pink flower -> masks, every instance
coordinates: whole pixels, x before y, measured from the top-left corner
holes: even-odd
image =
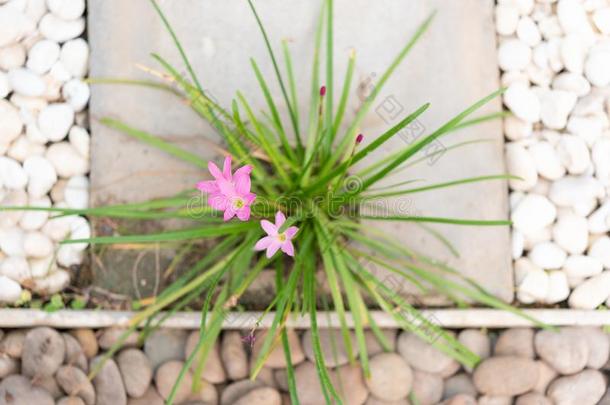
[[[207,181],[202,181],[197,184],[197,188],[201,191],[209,194],[208,199],[208,204],[213,208],[224,212],[224,220],[227,221],[236,216],[243,221],[247,221],[251,213],[250,206],[256,197],[256,195],[250,192],[251,184],[250,174],[253,168],[248,164],[236,170],[234,174],[231,173],[231,156],[227,156],[224,161],[222,173],[213,162],[208,162],[208,169],[215,180]]]
[[[254,249],[257,251],[261,251],[266,249],[266,254],[267,258],[271,258],[280,248],[285,253],[290,256],[294,256],[294,248],[292,240],[299,229],[295,226],[288,227],[284,232],[279,233],[279,231],[286,219],[284,215],[281,211],[277,211],[274,224],[266,220],[261,220],[261,227],[268,234],[257,242]]]

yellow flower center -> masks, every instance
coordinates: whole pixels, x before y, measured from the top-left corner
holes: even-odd
[[[279,234],[278,237],[279,241],[283,242],[287,240],[285,239],[287,239],[285,234],[283,233],[281,234]]]
[[[243,208],[245,205],[245,201],[243,199],[239,198],[236,198],[234,202],[234,207],[237,209]]]

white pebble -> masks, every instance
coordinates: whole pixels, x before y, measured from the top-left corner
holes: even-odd
[[[90,95],[90,89],[88,85],[79,79],[72,79],[64,84],[62,90],[62,95],[66,102],[72,107],[74,111],[79,112],[85,109],[89,101]]]
[[[591,310],[596,308],[604,302],[610,295],[610,272],[605,271],[583,282],[574,289],[571,294],[568,301],[570,307],[578,309],[587,309]]]
[[[61,64],[73,77],[80,78],[84,77],[87,73],[89,60],[89,47],[86,41],[80,38],[66,42],[62,47],[60,57]]]
[[[599,274],[603,271],[603,265],[599,259],[593,257],[582,255],[572,255],[567,258],[565,263],[563,269],[567,276],[571,278],[587,278]]]
[[[41,75],[46,73],[49,71],[59,58],[60,52],[60,47],[56,42],[48,40],[41,40],[34,45],[28,52],[28,59],[26,64],[27,68],[36,73]]]
[[[533,47],[537,45],[541,42],[542,38],[539,30],[536,24],[530,17],[524,16],[520,20],[517,26],[517,35],[519,39],[529,46]]]
[[[24,242],[24,250],[26,257],[37,258],[43,258],[48,256],[53,253],[53,244],[47,236],[41,232],[30,232],[25,235]]]
[[[29,97],[38,97],[44,94],[46,87],[44,80],[40,76],[28,69],[22,68],[12,70],[8,72],[8,77],[11,88],[18,94]]]
[[[83,217],[77,216],[70,222],[70,239],[76,240],[79,239],[87,239],[91,238],[91,230],[90,225],[87,219]],[[76,244],[71,244],[72,248],[79,251],[84,251],[87,247],[89,243],[74,243]]]
[[[70,143],[78,152],[82,156],[89,159],[90,151],[90,136],[86,129],[78,126],[73,126],[70,131],[68,138]]]
[[[0,248],[5,255],[12,256],[22,256],[24,253],[24,239],[25,235],[23,231],[16,227],[9,227],[11,228],[0,229]]]
[[[542,35],[546,40],[550,40],[559,37],[563,35],[563,31],[559,23],[557,16],[553,15],[540,20],[538,23],[539,29]]]
[[[0,68],[7,71],[14,69],[20,68],[25,64],[26,58],[26,51],[22,44],[17,43],[0,49]]]
[[[22,166],[16,161],[14,159],[3,156],[0,156],[0,182],[3,183],[6,188],[13,189],[23,189],[26,185],[28,181],[28,177]]]
[[[30,123],[32,124],[27,124],[26,129],[26,137],[32,142],[44,145],[49,141],[47,137],[41,132],[36,123]]]
[[[43,233],[51,238],[53,241],[58,242],[65,240],[69,235],[71,230],[70,225],[74,217],[68,216],[61,217],[53,218],[49,219],[42,229]]]
[[[591,161],[588,148],[585,142],[582,138],[573,135],[563,134],[557,145],[557,153],[562,164],[570,174],[582,174],[591,166]]]
[[[23,167],[29,178],[28,189],[28,193],[35,198],[46,196],[53,186],[57,181],[57,175],[54,167],[45,157],[39,156],[35,156],[27,159],[24,163]]]
[[[0,70],[0,99],[7,97],[8,95],[12,90],[8,79],[8,75]]]
[[[515,261],[513,266],[514,270],[515,284],[520,285],[523,281],[529,272],[540,270],[540,268],[534,265],[529,259],[525,257],[521,257]]]
[[[583,39],[577,34],[572,34],[562,38],[560,45],[560,54],[565,68],[570,72],[577,74],[582,74],[584,69],[585,59],[587,52]]]
[[[520,258],[523,254],[524,250],[524,246],[525,240],[523,234],[517,230],[513,229],[511,235],[511,251],[513,260]]]
[[[43,227],[47,220],[49,216],[49,211],[39,211],[35,210],[33,211],[28,211],[23,214],[20,220],[19,224],[24,230],[28,230],[32,231],[37,230]],[[32,207],[36,207],[49,208],[51,205],[51,200],[46,196],[36,199],[31,198],[28,205]]]
[[[61,142],[50,145],[48,149],[46,155],[47,158],[55,168],[58,175],[67,178],[79,175],[84,175],[88,172],[89,166],[88,159],[80,155],[76,149],[69,142]]]
[[[605,233],[610,231],[610,201],[607,201],[590,215],[588,219],[588,228],[590,233],[596,234]]]
[[[544,300],[548,294],[549,278],[545,271],[541,269],[534,269],[527,273],[517,288],[517,297],[520,302],[527,304]]]
[[[29,18],[33,22],[37,24],[44,15],[46,14],[47,10],[46,4],[46,0],[28,0],[26,8],[25,13]]]
[[[557,6],[557,17],[562,28],[565,33],[581,33],[591,31],[591,28],[588,22],[587,14],[580,1],[576,0],[559,0]]]
[[[45,153],[45,149],[44,145],[32,142],[28,138],[24,136],[20,136],[12,143],[7,153],[7,156],[19,162],[24,162],[28,158],[34,156],[41,156]]]
[[[59,61],[54,64],[49,73],[49,75],[56,79],[58,81],[62,83],[64,83],[72,78],[72,77],[71,73],[67,70],[61,61]]]
[[[496,30],[498,34],[507,36],[515,33],[519,19],[519,11],[514,5],[509,3],[510,4],[501,4],[495,7],[495,16]]]
[[[544,301],[547,304],[553,304],[557,303],[562,302],[567,299],[570,293],[570,289],[567,276],[564,272],[560,271],[549,271],[548,274],[548,291]]]
[[[588,223],[586,218],[573,214],[564,214],[559,216],[558,220],[553,227],[553,240],[562,248],[571,254],[579,254],[584,252],[588,245]]]
[[[599,9],[594,12],[592,18],[595,25],[599,30],[601,32],[606,35],[610,35],[610,8],[606,7],[606,8]]]
[[[588,254],[592,257],[599,259],[603,265],[605,269],[610,269],[610,237],[604,236],[595,240],[589,249]]]
[[[596,140],[592,148],[592,158],[595,169],[595,176],[604,186],[610,186],[610,137],[601,137]]]
[[[545,227],[539,230],[529,232],[524,234],[524,246],[525,250],[529,250],[539,243],[551,241],[552,237],[552,231],[550,226]]]
[[[529,253],[528,258],[536,265],[544,269],[559,269],[564,265],[567,255],[563,249],[553,242],[541,242],[543,243],[536,244]]]
[[[5,276],[17,282],[23,282],[31,277],[30,272],[29,265],[27,261],[24,257],[16,256],[12,256],[5,259],[0,265],[0,275]]]
[[[8,144],[18,137],[23,127],[23,124],[19,114],[18,110],[7,101],[0,99],[0,122],[2,123],[0,126],[0,143],[4,144]]]
[[[505,71],[520,70],[524,69],[530,62],[532,58],[532,50],[527,44],[517,39],[508,39],[501,43],[498,49],[498,63],[501,69]]]
[[[60,246],[57,252],[57,261],[59,265],[69,268],[70,266],[77,265],[81,264],[83,260],[84,254],[84,250],[79,249],[75,248],[74,244],[65,244]]]
[[[49,10],[54,14],[60,18],[66,20],[73,20],[78,18],[82,16],[84,12],[85,8],[85,0],[47,0],[47,5]]]
[[[28,261],[30,269],[31,276],[35,278],[41,278],[47,276],[51,271],[55,271],[57,268],[54,256],[50,256],[38,259],[29,259]]]
[[[528,149],[534,160],[536,168],[539,174],[549,180],[555,180],[561,177],[565,174],[565,169],[561,163],[558,155],[552,145],[548,142],[541,141],[531,145]]]
[[[598,87],[604,87],[610,84],[610,51],[604,50],[596,50],[590,52],[586,60],[584,71],[585,75],[591,84]]]
[[[85,209],[88,207],[89,197],[89,182],[87,177],[83,176],[74,176],[69,179],[64,190],[64,196],[67,207],[75,209]]]
[[[27,205],[28,198],[27,197],[27,193],[23,190],[9,190],[0,200],[0,207],[17,206],[23,206]],[[23,215],[23,211],[4,211],[0,210],[0,229],[5,229],[17,225]]]
[[[556,217],[557,213],[555,206],[544,196],[536,194],[527,194],[511,213],[511,217],[514,227],[519,230],[525,235],[541,230],[553,223]]]
[[[18,41],[35,29],[35,25],[23,12],[7,7],[0,7],[0,48]]]
[[[569,115],[576,103],[577,98],[576,94],[559,90],[550,90],[543,93],[540,100],[540,116],[543,123],[546,127],[553,129],[562,129],[566,126]]]
[[[62,291],[68,286],[70,281],[70,277],[69,273],[65,270],[61,269],[57,269],[50,273],[45,277],[40,279],[34,279],[34,284],[33,289],[35,293],[46,295],[50,295],[55,294]]]
[[[540,101],[534,92],[528,87],[520,83],[516,83],[509,86],[504,95],[504,102],[511,112],[512,112],[518,117],[527,122],[534,123],[540,120]]]
[[[583,75],[569,72],[565,72],[558,75],[554,78],[552,83],[553,89],[557,90],[561,90],[573,93],[580,97],[584,96],[590,92],[591,88],[589,83]]]
[[[38,117],[38,126],[43,134],[51,141],[59,141],[65,138],[74,121],[74,110],[68,104],[62,103],[57,103],[55,104],[51,104],[41,111]]]
[[[549,192],[549,198],[557,205],[561,207],[574,207],[580,204],[586,203],[593,199],[599,198],[603,197],[605,193],[602,185],[595,178],[588,176],[574,177],[576,176],[567,176],[554,182],[553,183]]]
[[[17,302],[21,297],[22,289],[19,283],[5,276],[0,276],[0,303],[7,303],[11,304]]]
[[[506,145],[506,161],[509,174],[520,177],[520,179],[513,179],[509,180],[510,187],[515,190],[528,190],[535,186],[538,177],[535,160],[530,152],[519,144],[513,143]]]
[[[46,14],[41,20],[39,24],[39,31],[44,37],[54,41],[62,43],[80,36],[84,32],[85,26],[85,22],[83,18],[69,21],[63,20],[52,14]]]

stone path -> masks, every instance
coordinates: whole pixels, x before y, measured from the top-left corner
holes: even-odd
[[[385,0],[374,7],[363,1],[336,0],[336,70],[339,84],[349,50],[355,47],[358,57],[356,76],[360,84],[349,108],[350,116],[416,26],[436,7],[439,13],[430,30],[385,88],[362,130],[366,136],[373,138],[423,102],[432,102],[431,110],[415,125],[407,129],[381,152],[385,154],[402,147],[429,132],[471,103],[498,88],[491,0],[408,2]],[[105,116],[122,119],[132,125],[158,134],[208,158],[214,156],[203,140],[211,131],[172,96],[150,90],[113,86],[94,86],[92,96],[92,205],[139,200],[170,194],[192,186],[203,174],[101,125],[95,120]],[[249,57],[255,57],[264,73],[271,73],[271,66],[254,20],[246,4],[188,0],[173,0],[162,2],[207,90],[224,105],[228,105],[236,90],[241,90],[253,103],[255,111],[263,107],[263,98],[249,66]],[[95,77],[151,78],[138,67],[142,64],[158,69],[148,55],[155,51],[184,70],[172,43],[147,0],[91,2],[89,13],[89,33],[92,50],[91,73]],[[438,227],[460,251],[461,258],[455,258],[426,232],[417,227],[383,224],[399,240],[420,248],[431,255],[447,260],[506,301],[512,300],[512,277],[508,248],[508,228]],[[469,176],[503,173],[501,125],[496,121],[452,135],[428,150],[427,161],[408,173],[397,175],[391,181],[420,178],[432,183]],[[390,202],[401,214],[434,215],[489,219],[507,217],[506,184],[496,182],[467,186]],[[276,0],[259,4],[260,13],[276,46],[282,38],[290,38],[298,81],[298,94],[309,94],[309,63],[311,56],[314,21],[319,10],[318,4]],[[110,272],[96,274],[95,283],[123,292],[132,293],[131,270],[136,252],[107,257]],[[493,142],[465,148],[457,152],[434,154],[457,142],[477,138],[491,138]],[[494,101],[483,112],[499,111],[499,101]],[[272,88],[283,114],[286,110],[279,99],[279,89]],[[151,268],[153,254],[141,268]],[[133,21],[145,22],[134,29]],[[145,269],[140,276],[149,279]],[[362,14],[367,9],[365,22]]]
[[[357,361],[355,365],[349,364],[341,335],[337,330],[323,329],[320,336],[325,360],[336,388],[347,405],[434,404],[452,405],[465,404],[493,405],[610,404],[610,393],[607,389],[610,343],[608,335],[598,328],[563,328],[559,333],[523,328],[489,331],[469,329],[456,332],[458,339],[483,360],[474,370],[468,370],[411,334],[388,329],[383,331],[393,350],[385,353],[369,331],[366,336],[372,377],[365,379]],[[41,327],[28,330],[0,330],[0,404],[24,403],[74,405],[163,405],[186,358],[191,353],[198,338],[198,331],[160,329],[152,334],[141,348],[134,337],[127,340],[123,349],[103,367],[91,383],[85,377],[104,352],[116,342],[122,330],[113,328],[100,330],[83,329],[63,331]],[[265,331],[256,331],[252,346],[247,332],[225,331],[211,354],[202,374],[202,391],[196,394],[191,392],[192,370],[187,372],[183,385],[178,389],[175,403],[186,405],[290,405],[283,348],[278,347],[273,351],[256,379],[248,379],[253,357],[258,353]],[[309,332],[289,330],[288,337],[295,369],[297,392],[302,405],[321,405],[325,402],[317,378]]]

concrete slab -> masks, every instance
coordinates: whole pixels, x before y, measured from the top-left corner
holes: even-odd
[[[336,83],[341,83],[350,49],[357,50],[356,82],[348,113],[350,117],[398,51],[423,19],[435,8],[439,12],[431,28],[386,86],[362,128],[367,139],[374,138],[424,102],[432,102],[432,107],[418,122],[387,145],[373,159],[397,150],[434,129],[476,100],[498,88],[499,84],[491,0],[432,0],[424,2],[393,0],[381,0],[373,4],[365,0],[335,0],[335,18]],[[193,185],[202,175],[199,171],[98,124],[96,118],[111,116],[165,137],[208,158],[214,156],[211,148],[202,140],[212,131],[171,95],[132,87],[94,86],[90,109],[92,117],[92,204],[97,205],[111,202],[134,201],[171,194]],[[264,74],[272,75],[272,67],[247,3],[241,0],[162,0],[161,5],[174,25],[205,88],[223,105],[228,105],[236,90],[241,90],[258,110],[264,108],[264,100],[250,67],[249,58],[254,56]],[[149,78],[136,64],[157,67],[149,56],[151,52],[159,53],[185,71],[177,53],[147,0],[90,0],[89,5],[89,34],[92,51],[91,76],[99,77]],[[460,251],[460,258],[452,257],[444,247],[419,227],[395,223],[383,223],[383,229],[398,240],[448,262],[505,300],[510,301],[513,295],[512,269],[510,265],[508,228],[436,226]],[[496,121],[450,135],[427,151],[421,164],[387,180],[392,183],[410,179],[425,179],[427,184],[471,176],[504,173],[501,125]],[[506,218],[508,213],[506,183],[494,182],[420,194],[390,201],[393,211],[408,215],[445,216],[486,219]],[[277,51],[281,38],[290,38],[301,101],[301,116],[306,117],[314,26],[321,1],[269,0],[256,4]],[[94,275],[95,282],[114,290],[133,294],[132,280],[122,282],[101,273]],[[489,137],[493,141],[445,153],[433,154],[465,140]],[[137,252],[112,260],[114,274],[121,274],[121,265],[131,268]],[[279,88],[273,85],[272,92],[285,117],[286,113]],[[500,101],[496,100],[482,112],[500,111]],[[427,297],[426,302],[443,302],[436,297]]]

